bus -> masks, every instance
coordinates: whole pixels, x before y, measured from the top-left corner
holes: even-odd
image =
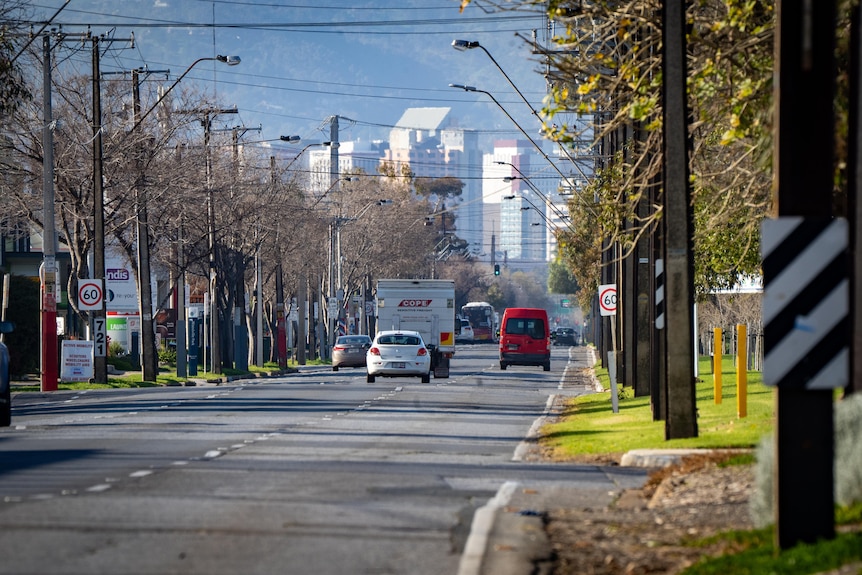
[[[486,302],[470,302],[462,306],[460,317],[468,320],[473,329],[473,342],[496,342],[497,315],[492,305]]]

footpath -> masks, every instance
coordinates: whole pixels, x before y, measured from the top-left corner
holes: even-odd
[[[613,504],[621,506],[640,502],[626,502],[627,490],[641,488],[647,476],[642,473],[625,473],[625,468],[661,468],[679,462],[686,456],[703,450],[644,450],[627,451],[613,472],[617,488],[609,491],[605,488],[585,488],[572,483],[526,484],[511,482],[504,484],[493,498],[475,513],[469,537],[461,559],[458,575],[528,575],[549,573],[553,565],[553,550],[545,532],[544,519],[550,511],[565,509],[600,509]],[[569,362],[560,382],[560,395],[549,398],[545,414],[535,422],[513,459],[523,458],[530,449],[534,448],[542,426],[547,419],[556,415],[569,389],[579,387],[597,392],[604,391],[596,379],[592,368],[596,363],[594,349],[586,347],[570,347]]]

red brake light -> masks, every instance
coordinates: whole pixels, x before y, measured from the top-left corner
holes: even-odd
[[[376,347],[371,347],[368,351],[368,353],[379,356],[380,354],[379,349]]]
[[[340,346],[334,346],[333,349],[335,351],[343,351],[347,349],[346,347]]]
[[[418,356],[423,356],[427,355],[427,349],[423,347],[420,347],[417,353]]]

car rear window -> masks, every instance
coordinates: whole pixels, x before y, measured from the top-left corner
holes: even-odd
[[[545,327],[544,320],[537,318],[509,318],[506,323],[505,329],[505,333],[512,335],[528,335],[535,339],[541,339],[545,337]]]
[[[390,336],[382,336],[378,339],[378,343],[384,345],[408,345],[415,346],[420,344],[419,338],[415,336],[394,335]]]

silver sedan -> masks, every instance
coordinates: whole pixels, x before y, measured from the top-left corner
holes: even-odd
[[[332,370],[337,372],[340,367],[362,367],[366,365],[366,352],[371,347],[372,339],[367,335],[344,335],[337,338],[332,350]]]

